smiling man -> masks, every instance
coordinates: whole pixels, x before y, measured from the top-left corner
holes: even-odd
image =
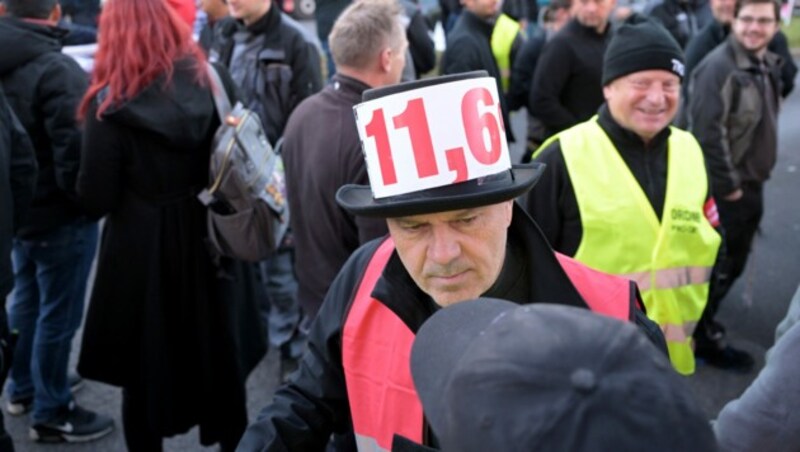
[[[772,0],[740,0],[736,3],[730,36],[698,65],[691,78],[688,113],[689,127],[702,145],[714,190],[719,200],[719,215],[725,230],[726,259],[718,267],[718,281],[696,335],[698,355],[718,367],[748,372],[754,360],[744,352],[732,348],[724,341],[725,331],[714,319],[719,304],[744,269],[752,243],[763,213],[763,186],[776,162],[778,139],[777,130],[781,88],[780,74],[781,58],[768,50],[767,46],[778,31],[780,3]]]
[[[410,349],[417,330],[435,311],[482,295],[509,300],[517,304],[554,303],[575,306],[637,324],[653,342],[664,348],[661,331],[639,310],[635,287],[629,280],[593,271],[565,256],[554,253],[530,218],[512,200],[530,190],[542,174],[543,164],[511,165],[506,141],[501,131],[498,91],[494,80],[482,71],[364,91],[364,102],[354,108],[371,185],[344,185],[336,194],[338,204],[353,214],[386,219],[390,235],[369,242],[354,252],[331,286],[309,334],[309,344],[299,369],[248,429],[238,448],[243,451],[264,450],[323,451],[332,432],[354,431],[359,451],[430,450],[439,444],[428,427],[410,373]],[[414,111],[413,122],[407,112]]]
[[[677,110],[683,73],[683,55],[677,43],[661,25],[639,17],[633,17],[618,30],[610,43],[603,64],[603,90],[606,101],[597,116],[557,135],[543,145],[535,159],[548,165],[548,171],[530,195],[527,204],[528,210],[554,248],[593,268],[632,279],[637,282],[650,318],[657,322],[664,332],[673,365],[682,374],[692,374],[695,366],[691,336],[707,302],[711,270],[717,255],[721,237],[714,229],[718,224],[714,201],[710,194],[703,154],[696,140],[686,132],[669,126]]]

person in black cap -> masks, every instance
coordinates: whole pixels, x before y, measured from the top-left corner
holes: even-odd
[[[549,168],[528,198],[527,210],[538,223],[554,249],[596,269],[632,279],[638,283],[649,315],[664,331],[673,365],[682,374],[692,374],[696,368],[692,345],[692,333],[707,303],[711,271],[716,259],[720,242],[715,203],[711,195],[702,151],[692,134],[669,126],[678,107],[683,68],[683,55],[679,46],[663,27],[640,16],[633,16],[618,29],[604,56],[603,79],[605,102],[595,117],[561,133],[542,145],[534,156],[536,161],[547,164]]]
[[[599,273],[552,251],[534,223],[512,200],[530,190],[545,169],[541,164],[511,165],[502,127],[496,82],[483,71],[429,79],[365,91],[362,103],[354,108],[371,186],[345,185],[335,195],[340,206],[358,215],[386,218],[390,235],[365,244],[352,255],[331,286],[309,334],[308,347],[298,369],[242,437],[239,450],[323,450],[332,432],[354,431],[359,450],[425,450],[438,444],[427,427],[408,367],[413,336],[423,322],[440,308],[483,295],[508,299],[518,304],[552,302],[588,309],[636,324],[663,348],[663,336],[639,309],[635,286],[628,280]],[[435,118],[435,124],[428,124],[427,118]]]
[[[411,370],[426,416],[438,438],[443,451],[478,452],[493,450],[508,452],[545,450],[578,452],[593,451],[709,452],[717,449],[714,434],[686,384],[670,367],[669,361],[632,326],[570,306],[538,304],[521,306],[498,299],[479,299],[465,302],[436,313],[419,328],[412,349]]]

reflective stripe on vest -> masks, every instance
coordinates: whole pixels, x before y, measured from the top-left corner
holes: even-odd
[[[575,258],[593,268],[629,278],[638,283],[649,317],[661,326],[664,332],[673,366],[682,374],[694,373],[694,358],[691,346],[692,333],[707,303],[710,275],[720,242],[720,237],[705,217],[703,208],[708,192],[708,184],[702,151],[692,135],[672,127],[668,143],[668,178],[662,218],[658,219],[646,195],[595,117],[557,135],[579,208],[583,234]]]
[[[394,435],[398,434],[418,443],[423,443],[423,416],[422,407],[412,381],[410,369],[410,356],[414,335],[401,319],[382,303],[370,296],[394,249],[393,241],[389,237],[379,246],[366,268],[347,317],[343,331],[342,357],[351,415],[359,452],[390,450]],[[578,291],[593,311],[627,321],[632,318],[630,307],[631,294],[629,280],[595,271],[566,256],[557,254],[558,261]]]
[[[514,41],[520,32],[520,24],[505,14],[498,15],[498,17],[493,28],[491,38],[491,49],[501,75],[501,85],[504,92],[507,92],[510,84],[511,62],[511,52]]]

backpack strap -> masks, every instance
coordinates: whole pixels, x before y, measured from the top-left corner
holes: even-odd
[[[225,117],[232,111],[230,100],[217,70],[211,63],[207,63],[208,71],[212,86],[212,93],[219,118],[221,123],[225,123]]]

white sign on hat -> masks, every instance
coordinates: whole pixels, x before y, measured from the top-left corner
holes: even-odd
[[[354,107],[356,122],[366,162],[373,198],[378,199],[434,188],[496,174],[511,168],[509,153],[495,79],[488,77],[479,77],[399,92],[362,103]]]

